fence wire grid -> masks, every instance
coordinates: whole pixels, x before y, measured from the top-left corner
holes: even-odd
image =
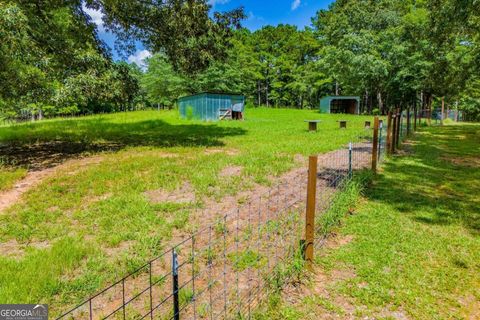
[[[58,319],[216,319],[250,318],[256,308],[268,295],[270,290],[288,280],[288,266],[302,254],[301,247],[304,240],[306,199],[308,170],[304,168],[294,171],[287,181],[283,181],[226,214],[219,214],[214,223],[202,228],[123,278],[94,295],[76,307],[61,315]],[[316,186],[316,220],[332,206],[336,196],[351,178],[356,170],[370,168],[372,163],[372,129],[367,126],[362,138],[335,151],[319,155]],[[382,161],[388,152],[387,121],[382,120],[378,130],[377,160]],[[316,224],[314,248],[321,246],[328,233],[320,224]],[[398,134],[401,139],[407,135],[407,116],[401,113],[400,129]]]

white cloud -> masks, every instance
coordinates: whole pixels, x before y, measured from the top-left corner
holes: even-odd
[[[135,54],[128,57],[128,62],[137,64],[142,70],[145,70],[147,66],[145,60],[150,57],[152,56],[151,52],[147,50],[140,50],[142,51],[137,51]]]
[[[301,4],[301,0],[294,0],[291,5],[291,10],[293,11],[297,9],[300,5]]]
[[[83,7],[82,7],[85,13],[88,14],[91,18],[93,23],[96,24],[99,32],[104,32],[103,19],[102,21],[103,15],[103,14],[101,11],[88,8],[83,5]]]
[[[208,3],[213,7],[218,4],[225,4],[229,2],[231,0],[209,0]]]
[[[252,11],[249,11],[247,14],[247,19],[245,20],[252,22],[261,22],[261,23],[265,22],[265,19],[263,17],[255,15]]]

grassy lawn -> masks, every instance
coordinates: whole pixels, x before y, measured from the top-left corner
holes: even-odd
[[[386,163],[383,170],[372,182],[357,207],[355,214],[349,215],[338,230],[337,244],[324,250],[317,258],[318,270],[306,290],[309,294],[294,303],[287,303],[277,298],[273,302],[267,318],[296,319],[301,318],[316,319],[317,315],[363,318],[367,316],[384,319],[480,319],[480,125],[453,125],[424,129],[404,149],[403,155],[394,157]]]
[[[189,231],[197,227],[188,221],[192,211],[201,206],[209,199],[219,200],[226,195],[249,189],[256,184],[268,185],[273,178],[296,166],[295,156],[330,151],[364,135],[363,122],[372,117],[328,115],[306,110],[256,109],[248,110],[246,121],[209,123],[180,120],[176,112],[137,112],[88,117],[80,119],[53,120],[0,128],[0,143],[4,156],[3,163],[10,164],[0,171],[1,189],[7,189],[25,174],[25,167],[38,167],[54,158],[62,159],[90,155],[86,160],[78,160],[61,167],[51,176],[23,195],[22,200],[0,215],[0,302],[5,303],[50,303],[54,315],[89,295],[165,249],[165,243],[171,240],[173,230]],[[193,203],[151,202],[145,192],[156,191],[178,191],[194,194]],[[318,133],[307,133],[305,119],[322,119]],[[221,175],[222,170],[230,166],[241,168],[239,175]],[[349,129],[340,130],[336,121],[341,118],[349,119]]]
[[[10,189],[14,186],[15,182],[16,182],[26,176],[27,171],[26,168],[17,168],[10,166],[5,166],[1,164],[0,165],[0,192],[3,191]]]

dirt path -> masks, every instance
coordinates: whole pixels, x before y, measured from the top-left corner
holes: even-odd
[[[9,190],[0,193],[0,213],[7,209],[17,202],[21,197],[25,193],[44,179],[50,175],[55,171],[54,168],[50,168],[39,171],[28,172],[26,176],[15,184],[13,188]]]
[[[265,293],[266,279],[272,280],[274,267],[290,259],[297,248],[304,228],[302,216],[305,203],[307,170],[305,157],[296,156],[297,167],[272,181],[272,188],[259,185],[250,190],[226,197],[220,201],[206,200],[203,209],[196,211],[190,218],[198,226],[194,236],[182,230],[173,231],[172,239],[164,247],[174,247],[178,254],[179,263],[178,276],[181,288],[195,295],[194,302],[184,302],[181,313],[183,318],[206,318],[210,316],[222,318],[231,312],[251,313]],[[132,275],[128,276],[92,300],[93,319],[99,319],[107,315],[123,312],[122,300],[130,301],[126,309],[127,314],[149,314],[149,276],[150,270],[154,279],[162,279],[151,291],[152,303],[156,314],[168,315],[171,310],[171,263],[172,251],[167,251]],[[327,208],[340,182],[348,173],[349,156],[347,148],[319,155],[317,194],[319,211]],[[354,146],[352,157],[352,169],[362,169],[369,166],[371,159],[371,143],[359,143]],[[80,318],[89,314],[89,301],[67,315],[67,317]],[[168,201],[185,200],[171,195]],[[188,186],[178,189],[178,193],[187,190]]]
[[[36,186],[56,173],[63,170],[77,170],[80,168],[96,163],[100,163],[103,158],[100,156],[94,156],[77,159],[68,160],[61,164],[51,167],[30,171],[29,171],[25,177],[16,183],[12,189],[0,192],[0,214],[21,200],[21,196]]]

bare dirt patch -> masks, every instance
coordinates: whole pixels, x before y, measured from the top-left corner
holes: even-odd
[[[468,167],[475,168],[479,168],[480,166],[480,158],[471,156],[453,157],[455,156],[444,156],[440,158],[442,159],[442,160],[450,163],[456,166]]]
[[[106,193],[98,196],[96,196],[90,199],[90,202],[93,203],[103,201],[108,199],[113,196],[113,193],[109,192]]]
[[[164,189],[160,189],[156,190],[148,191],[144,193],[151,203],[166,203],[164,202],[171,203],[194,203],[196,198],[195,193],[190,183],[186,182],[184,184],[175,190],[171,191],[168,191]]]
[[[294,157],[294,161],[298,164],[302,164],[306,163],[307,159],[307,157],[306,157],[301,154],[296,154]]]
[[[19,259],[23,257],[24,251],[22,245],[18,243],[15,239],[13,239],[6,242],[0,244],[0,255],[10,258]]]
[[[243,168],[244,167],[238,166],[228,166],[221,170],[221,171],[219,175],[221,177],[225,177],[240,176],[242,172]]]
[[[356,319],[356,315],[357,307],[348,298],[335,292],[334,290],[336,283],[350,279],[356,276],[351,270],[342,269],[334,270],[327,272],[318,267],[314,269],[309,280],[300,284],[287,286],[282,292],[282,299],[287,303],[296,309],[301,310],[307,307],[302,303],[306,297],[314,299],[314,304],[308,306],[308,314],[314,315],[313,319]],[[328,306],[322,304],[322,302],[328,302]]]
[[[305,309],[304,299],[308,297],[314,299],[313,309],[310,303],[305,313],[314,317],[311,319],[356,319],[358,310],[364,308],[361,306],[357,306],[347,297],[335,291],[337,284],[341,282],[347,281],[356,277],[354,270],[345,267],[341,267],[328,271],[318,266],[315,266],[308,279],[301,283],[290,283],[282,292],[282,300],[296,309],[301,310]],[[350,235],[342,236],[333,233],[326,238],[322,247],[317,250],[324,254],[328,251],[337,249],[354,241],[354,237]]]
[[[23,179],[16,183],[12,189],[0,193],[0,213],[19,201],[22,195],[40,183],[47,178],[52,176],[57,172],[63,170],[67,171],[67,174],[72,175],[76,174],[87,166],[99,163],[104,160],[102,156],[94,156],[85,158],[68,160],[62,164],[55,167],[50,167],[42,169],[30,171]]]
[[[397,155],[402,156],[408,156],[414,154],[414,147],[416,143],[415,141],[407,140],[402,142],[401,148],[397,149]]]
[[[465,319],[480,319],[480,300],[473,295],[474,294],[469,294],[468,296],[464,297],[461,299],[459,301],[462,306],[464,310],[464,313]]]
[[[108,247],[103,249],[104,252],[110,257],[114,257],[119,255],[120,253],[128,251],[135,243],[135,241],[121,241],[117,246],[113,247]]]
[[[45,249],[51,246],[50,242],[46,241],[36,241],[25,243],[19,243],[16,239],[12,239],[8,241],[0,244],[0,255],[18,260],[24,256],[27,247],[38,249]]]
[[[327,249],[337,249],[352,242],[354,240],[354,236],[352,235],[339,236],[338,234],[334,233],[332,233],[329,237],[324,246]]]
[[[379,313],[379,317],[383,318],[401,320],[408,320],[409,318],[406,314],[406,312],[401,309],[397,310],[391,310],[395,307],[391,306],[389,306],[385,308],[380,312]]]
[[[230,156],[235,156],[239,154],[241,152],[238,150],[234,149],[230,149],[212,148],[207,148],[204,153],[207,155],[212,155],[216,154],[223,153]]]

